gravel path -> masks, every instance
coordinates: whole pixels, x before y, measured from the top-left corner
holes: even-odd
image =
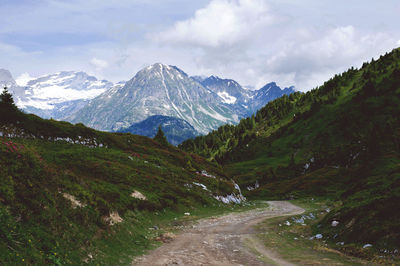
[[[284,265],[293,265],[279,257],[279,255],[267,249],[255,236],[255,231],[252,227],[266,219],[279,216],[294,215],[304,212],[304,210],[286,201],[269,201],[269,208],[257,209],[239,213],[233,213],[228,215],[200,220],[197,224],[194,224],[187,227],[171,242],[166,244],[144,256],[135,260],[132,265],[154,266],[155,265],[269,265],[273,264]],[[265,260],[260,260],[262,256]]]

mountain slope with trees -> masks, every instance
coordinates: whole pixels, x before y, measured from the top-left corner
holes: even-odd
[[[351,68],[347,71],[330,79],[320,87],[306,93],[296,93],[282,97],[269,103],[252,117],[241,121],[237,126],[223,126],[207,135],[185,142],[179,146],[184,150],[194,152],[223,164],[225,171],[235,176],[235,180],[242,186],[255,188],[246,194],[252,198],[286,199],[310,196],[328,197],[340,201],[339,206],[330,212],[321,223],[319,229],[331,241],[359,245],[370,244],[378,250],[394,250],[400,247],[400,73],[400,50],[396,49],[389,53],[364,65],[359,69]],[[330,226],[333,220],[339,221],[339,225],[335,227]],[[260,184],[256,189],[254,183]]]
[[[150,246],[151,240],[148,228],[156,225],[164,220],[172,219],[188,211],[193,212],[202,208],[224,207],[214,198],[239,193],[231,179],[224,175],[219,167],[196,155],[186,153],[172,146],[145,137],[129,134],[100,132],[86,127],[81,124],[73,125],[68,123],[42,119],[34,115],[28,115],[18,110],[10,94],[5,89],[0,97],[0,265],[44,265],[49,264],[62,265],[66,264],[77,265],[100,262],[111,265],[121,262],[125,251],[126,261],[130,261],[131,256]],[[201,175],[202,170],[209,174],[212,178]],[[109,259],[113,256],[117,257],[117,261]]]

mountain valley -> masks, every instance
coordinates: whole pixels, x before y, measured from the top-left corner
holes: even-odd
[[[13,97],[6,89],[0,96],[0,234],[1,262],[8,266],[22,261],[29,264],[132,263],[132,258],[162,242],[174,241],[173,230],[194,230],[197,225],[183,226],[188,220],[235,210],[247,210],[243,215],[222,216],[226,227],[218,225],[218,218],[212,217],[205,222],[225,232],[231,232],[236,252],[226,252],[225,261],[233,262],[235,254],[245,252],[247,258],[262,265],[254,250],[262,253],[265,258],[290,263],[310,263],[320,258],[333,263],[398,263],[400,207],[399,201],[400,123],[400,50],[396,49],[356,69],[352,68],[332,78],[319,87],[306,93],[297,92],[292,88],[281,89],[273,82],[256,91],[244,90],[237,82],[212,76],[208,78],[192,78],[176,67],[156,64],[141,70],[128,82],[115,85],[78,72],[63,72],[30,81],[26,87],[18,86],[8,71],[0,71],[3,86],[9,87]],[[257,222],[258,229],[245,239],[228,230],[229,225],[247,215]],[[279,205],[301,210],[286,202],[271,202],[266,206],[265,200],[289,200],[306,211],[289,212],[292,217],[269,217],[268,221],[262,222]],[[13,96],[19,106],[41,109],[41,115],[65,115],[64,110],[72,110],[67,119],[77,124],[51,119],[47,120],[20,110],[14,103]],[[159,128],[171,143],[159,142],[155,135]],[[282,252],[278,257],[269,244],[271,239],[282,244],[276,248]],[[197,252],[183,253],[177,248],[185,261]],[[201,240],[203,249],[208,250],[209,242]],[[188,238],[183,235],[174,245]],[[301,259],[295,254],[302,249]],[[168,256],[164,249],[156,251]],[[289,251],[284,245],[294,245]],[[214,257],[218,261],[218,251]]]
[[[395,255],[398,251],[400,235],[399,225],[400,165],[400,119],[400,49],[395,50],[365,64],[359,69],[351,68],[347,71],[332,78],[321,86],[304,94],[296,93],[274,100],[258,111],[255,116],[243,120],[236,126],[225,125],[205,136],[200,136],[193,140],[184,141],[179,147],[188,152],[193,152],[223,165],[224,171],[235,177],[235,181],[242,187],[247,187],[246,196],[253,199],[295,199],[311,197],[329,199],[337,202],[336,207],[332,208],[313,228],[313,233],[322,235],[325,241],[333,243],[341,243],[339,249],[344,252],[362,255],[366,246]]]

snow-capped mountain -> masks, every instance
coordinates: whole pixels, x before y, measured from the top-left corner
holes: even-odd
[[[218,95],[223,103],[229,104],[241,118],[250,116],[269,102],[286,94],[289,94],[295,92],[294,87],[286,88],[282,90],[281,88],[277,86],[275,82],[269,83],[259,90],[251,90],[243,88],[240,84],[233,80],[229,79],[224,79],[214,76],[210,76],[210,77],[202,80],[201,84]]]
[[[205,87],[218,95],[221,102],[230,105],[230,107],[234,109],[236,113],[241,118],[247,117],[251,112],[251,106],[248,105],[251,101],[251,96],[252,92],[244,89],[239,83],[231,79],[222,79],[215,76],[211,76],[200,82]]]
[[[128,127],[134,123],[140,122],[149,117],[155,115],[161,115],[175,117],[185,120],[191,124],[198,132],[205,134],[223,124],[230,123],[237,123],[240,117],[235,113],[233,109],[219,100],[220,97],[190,77],[185,72],[174,66],[169,66],[157,63],[140,71],[129,81],[121,88],[112,89],[106,92],[94,99],[86,106],[70,118],[74,122],[81,122],[91,127],[102,130],[116,130]]]
[[[157,115],[184,120],[200,134],[205,134],[227,123],[235,124],[242,118],[250,116],[270,101],[295,91],[293,87],[281,89],[274,83],[270,83],[258,90],[245,89],[238,83],[231,79],[224,79],[214,76],[207,77],[201,76],[190,77],[177,67],[164,65],[158,63],[143,69],[136,74],[130,81],[113,84],[105,80],[100,80],[83,72],[66,71],[31,79],[26,82],[26,86],[19,86],[15,81],[9,71],[0,69],[0,86],[7,86],[12,93],[18,106],[26,112],[33,113],[42,117],[68,121],[76,123],[80,122],[97,129],[109,131],[115,131],[123,129]],[[175,123],[178,128],[183,124]],[[147,121],[153,122],[154,118]]]
[[[63,119],[70,114],[77,111],[85,105],[87,101],[92,99],[101,94],[112,87],[114,84],[105,80],[100,80],[83,72],[66,71],[48,75],[29,81],[25,88],[25,97],[18,98],[17,103],[21,108],[29,112],[35,113],[43,117],[52,117],[56,119]]]
[[[62,120],[74,113],[86,105],[88,101],[103,93],[114,86],[111,82],[104,80],[100,80],[83,72],[65,71],[36,78],[27,82],[25,86],[19,86],[15,81],[7,70],[0,70],[0,85],[9,87],[14,96],[15,101],[19,108],[29,113],[33,113],[44,118],[51,118]]]
[[[214,76],[210,76],[209,78],[205,79],[201,82],[202,85],[216,93],[221,99],[224,103],[229,104],[236,104],[239,102],[247,102],[249,97],[247,91],[243,89],[241,85],[235,81],[230,79],[222,79],[218,77]]]

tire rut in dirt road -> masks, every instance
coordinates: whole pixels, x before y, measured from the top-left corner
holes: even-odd
[[[292,265],[279,257],[279,255],[267,249],[255,236],[255,231],[252,227],[266,219],[279,216],[294,215],[304,212],[304,210],[286,201],[269,201],[269,207],[260,209],[256,209],[240,213],[233,213],[228,215],[199,220],[198,223],[188,226],[171,242],[166,244],[144,256],[137,259],[133,262],[133,265],[153,266],[154,265],[244,265],[268,265],[268,263],[260,259],[263,257],[274,264],[285,265]],[[257,256],[251,251],[256,251]]]

